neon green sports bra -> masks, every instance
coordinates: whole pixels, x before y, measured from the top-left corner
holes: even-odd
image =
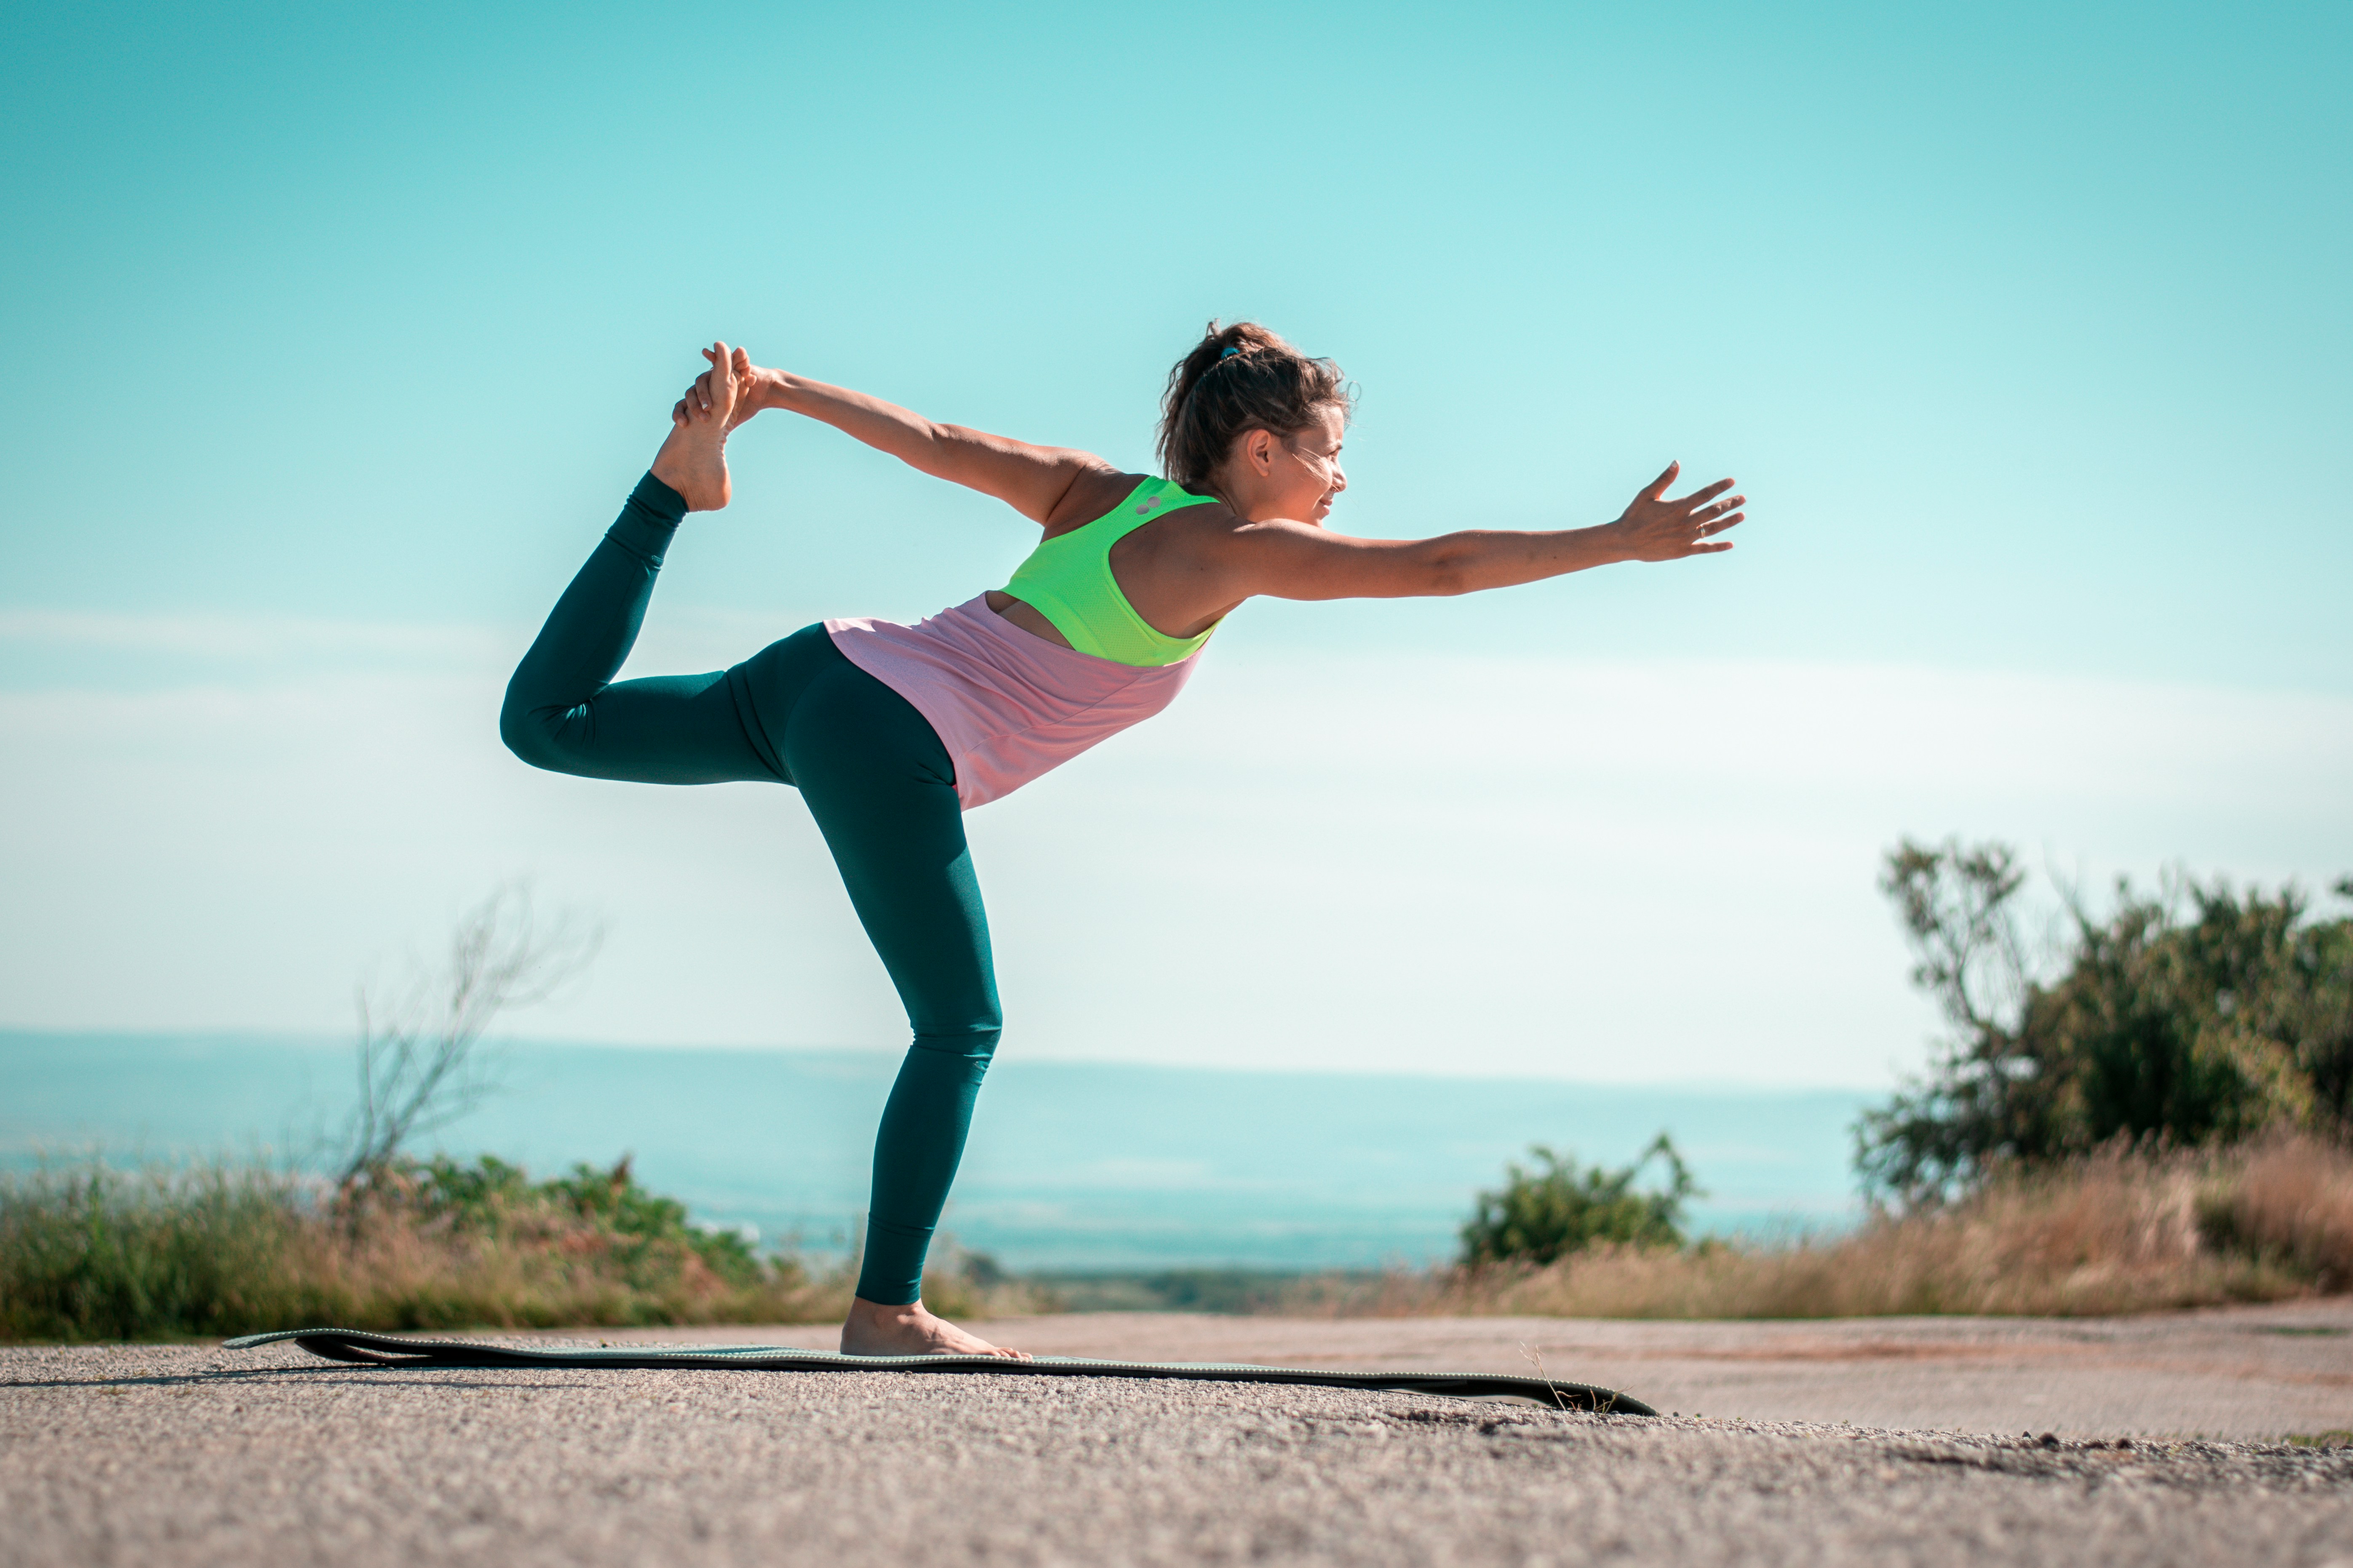
[[[1129,666],[1159,667],[1177,663],[1199,649],[1216,627],[1190,638],[1173,637],[1157,630],[1138,615],[1118,585],[1107,559],[1113,546],[1138,527],[1177,510],[1215,500],[1214,497],[1191,494],[1172,481],[1147,478],[1112,512],[1044,542],[1022,563],[1001,591],[1035,607],[1079,651]]]

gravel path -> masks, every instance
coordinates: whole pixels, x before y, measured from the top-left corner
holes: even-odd
[[[2353,1564],[2353,1451],[2194,1439],[1968,1436],[1770,1420],[1601,1417],[1416,1396],[1238,1384],[744,1372],[444,1372],[334,1367],[282,1346],[237,1354],[212,1346],[19,1348],[0,1352],[0,1563],[1970,1563],[2090,1562]],[[1166,1319],[1164,1331],[1305,1342],[1359,1325]],[[1816,1325],[1551,1325],[1549,1333],[1713,1331],[1717,1350]],[[1398,1358],[1419,1360],[1430,1334],[1479,1332],[1472,1322],[1390,1324]],[[733,1331],[694,1338],[820,1342],[809,1331]],[[1071,1338],[1118,1329],[1117,1320],[1040,1320]],[[2324,1354],[2341,1342],[2326,1333],[2266,1335]],[[2189,1338],[2238,1320],[2204,1315],[2180,1323]]]

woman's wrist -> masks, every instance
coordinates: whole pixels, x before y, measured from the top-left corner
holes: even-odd
[[[1618,563],[1640,559],[1640,552],[1636,549],[1631,527],[1623,517],[1607,523],[1595,526],[1591,531],[1599,542],[1603,558],[1601,563]]]
[[[1575,563],[1567,569],[1573,571],[1632,559],[1623,523],[1620,521],[1566,531],[1561,536],[1567,548],[1567,554]]]
[[[754,374],[752,399],[759,410],[778,409],[790,411],[794,409],[793,390],[795,378],[783,370],[763,369]]]

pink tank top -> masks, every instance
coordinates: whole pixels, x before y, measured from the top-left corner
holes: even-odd
[[[932,724],[953,761],[960,802],[965,811],[1000,797],[1100,742],[1166,709],[1190,678],[1199,650],[1173,664],[1153,667],[1132,666],[1061,647],[1018,627],[991,610],[982,595],[911,626],[865,617],[827,619],[823,624],[841,654],[905,698]]]

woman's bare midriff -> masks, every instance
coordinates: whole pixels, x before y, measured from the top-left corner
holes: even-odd
[[[1031,605],[1000,590],[988,590],[984,598],[992,611],[1021,629],[1062,647],[1069,648],[1071,645],[1046,616]]]

